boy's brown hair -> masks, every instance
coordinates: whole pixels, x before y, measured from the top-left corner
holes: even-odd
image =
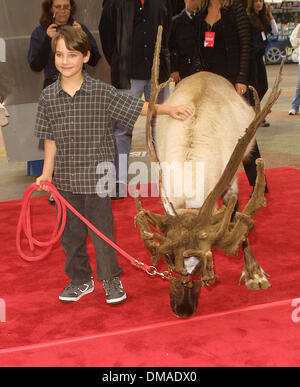
[[[81,28],[75,27],[68,25],[62,25],[57,28],[57,31],[53,38],[51,43],[52,51],[55,53],[58,40],[62,38],[63,39],[68,50],[81,52],[85,57],[90,50],[91,52],[91,44],[89,39],[87,35]]]

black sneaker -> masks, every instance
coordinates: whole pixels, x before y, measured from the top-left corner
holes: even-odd
[[[114,277],[113,279],[109,280],[103,280],[103,289],[105,290],[106,294],[106,302],[109,304],[116,304],[120,303],[127,298],[126,294],[124,290],[121,282],[119,277]]]
[[[59,297],[59,300],[66,302],[71,302],[78,301],[81,297],[94,291],[94,282],[92,278],[91,280],[87,282],[80,285],[75,285],[70,282],[68,284],[64,290]]]
[[[268,121],[264,120],[261,124],[260,126],[263,127],[269,127],[270,125],[270,123]]]

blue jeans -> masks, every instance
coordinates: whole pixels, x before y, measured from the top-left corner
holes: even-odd
[[[116,178],[117,182],[127,184],[128,174],[128,161],[131,145],[133,128],[129,129],[123,126],[116,122],[114,130],[116,149],[115,161],[116,167]],[[144,93],[145,101],[149,101],[150,97],[151,89],[151,80],[139,80],[131,79],[131,89],[125,90],[119,90],[119,92],[128,93],[136,97],[141,98]],[[162,104],[169,95],[169,88],[167,85],[158,95],[157,103]],[[152,124],[152,132],[153,130],[153,122]]]
[[[291,107],[293,110],[294,108],[296,112],[298,112],[300,107],[300,65],[299,63],[298,70],[298,78],[296,86],[295,94],[293,98]]]

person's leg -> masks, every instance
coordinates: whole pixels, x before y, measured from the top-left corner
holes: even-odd
[[[100,237],[90,230],[89,233],[95,249],[97,266],[97,279],[102,281],[106,296],[106,302],[109,304],[117,304],[125,300],[127,297],[119,277],[124,272],[118,265],[116,250]],[[86,195],[85,208],[85,215],[88,220],[107,237],[112,241],[115,242],[114,235],[114,220],[111,206],[110,197],[101,198],[96,195]]]
[[[170,94],[169,85],[166,86],[166,87],[162,89],[158,95],[157,103],[161,104],[168,98]]]
[[[162,89],[158,95],[156,103],[158,104],[162,104],[168,97],[170,95],[169,86],[168,84],[166,87]],[[149,81],[145,81],[144,92],[145,100],[148,101],[150,100],[151,90],[151,80],[147,80]],[[153,117],[151,123],[151,131],[153,142],[154,140],[156,120],[156,117]]]
[[[115,243],[114,232],[114,219],[111,206],[110,197],[108,196],[102,198],[97,195],[85,195],[84,216],[100,231],[108,238]],[[88,231],[95,249],[97,268],[97,280],[108,280],[118,276],[124,272],[118,265],[116,250],[100,237],[91,230],[89,229]]]
[[[130,152],[132,137],[132,128],[131,130],[116,122],[114,130],[116,150],[115,162],[116,170],[116,182],[119,188],[120,192],[116,192],[117,196],[124,197],[127,193],[128,167],[128,161]],[[127,90],[118,90],[121,92],[127,93],[137,97],[141,98],[144,88],[144,80],[131,80],[131,89]]]
[[[168,98],[170,94],[169,85],[166,86],[166,87],[162,89],[158,95],[156,103],[161,104]],[[144,88],[143,93],[144,91],[145,100],[148,101],[150,100],[151,88],[151,80],[146,80],[148,81],[144,81]]]
[[[82,297],[94,291],[94,282],[92,276],[92,271],[89,262],[89,256],[86,250],[87,226],[71,211],[67,208],[67,217],[64,231],[60,239],[62,247],[66,253],[65,271],[71,280],[59,296],[59,300],[63,302],[73,302],[77,301]],[[71,192],[59,191],[62,196],[75,208],[82,214],[84,210],[84,204],[83,195],[73,194]]]
[[[296,113],[293,114],[297,114],[299,112],[300,104],[300,65],[299,63],[298,70],[298,79],[297,81],[295,93],[292,102],[290,112],[291,113],[292,111]]]
[[[127,184],[127,168],[128,170],[127,162],[127,158],[123,156],[123,155],[128,153],[128,149],[130,149],[131,139],[131,135],[125,127],[117,122],[116,121],[114,125],[115,147],[115,159],[116,177],[116,181],[117,187],[119,182]],[[124,93],[130,93],[130,90],[119,90],[119,92]],[[116,194],[117,198],[120,195],[117,188]],[[121,196],[126,196],[126,190],[125,194],[121,193]]]
[[[86,225],[71,211],[67,208],[67,217],[64,231],[60,239],[61,244],[66,254],[65,271],[71,280],[73,284],[78,285],[90,280],[92,272],[89,262],[89,256],[86,250],[86,243],[88,231]],[[59,190],[59,192],[76,210],[82,214],[84,214],[84,195],[76,194],[69,192]]]

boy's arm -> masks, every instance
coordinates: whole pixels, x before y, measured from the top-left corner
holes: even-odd
[[[175,119],[179,120],[183,120],[190,117],[194,114],[194,110],[188,105],[184,105],[172,106],[168,105],[156,104],[155,106],[154,115],[168,115]],[[142,115],[147,115],[148,107],[149,103],[145,102],[142,109],[141,114]]]
[[[45,139],[44,142],[44,164],[43,168],[42,175],[36,179],[36,183],[39,187],[38,191],[49,191],[48,187],[44,185],[41,185],[41,182],[44,181],[52,182],[52,178],[54,169],[54,161],[56,153],[56,144],[54,140]]]

